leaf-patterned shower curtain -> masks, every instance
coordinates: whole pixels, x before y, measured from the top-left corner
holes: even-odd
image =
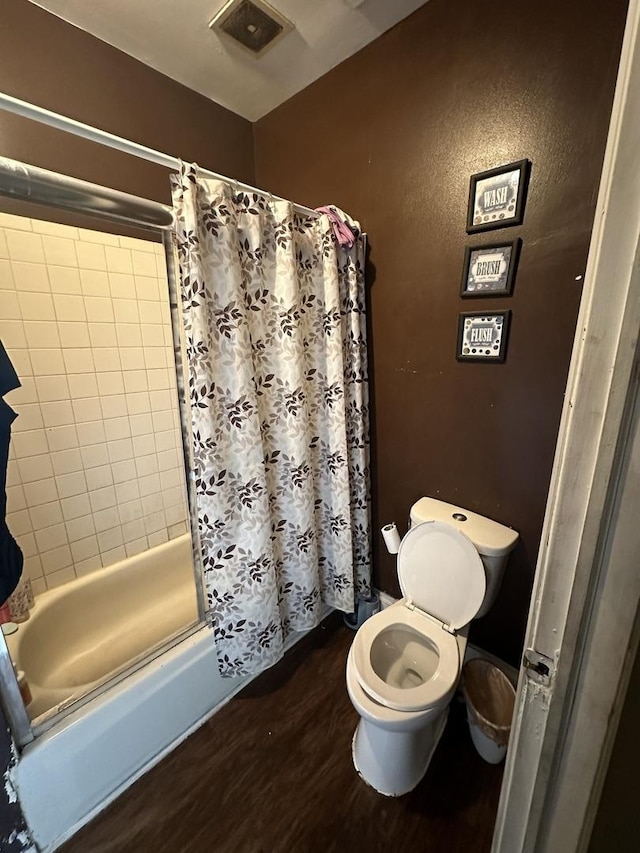
[[[280,659],[286,634],[316,626],[323,602],[348,613],[354,609],[354,597],[370,594],[369,438],[364,276],[364,237],[358,232],[352,249],[338,247],[327,216],[300,216],[288,202],[238,191],[228,182],[201,178],[194,165],[185,167],[173,182],[181,292],[189,377],[198,516],[205,580],[207,616],[214,629],[220,672],[229,675],[257,673]]]

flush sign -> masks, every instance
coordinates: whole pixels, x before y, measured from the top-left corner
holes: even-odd
[[[255,55],[260,55],[281,36],[292,28],[292,24],[271,6],[263,0],[231,0],[218,12],[209,25],[212,30],[220,32],[232,39],[239,45]]]

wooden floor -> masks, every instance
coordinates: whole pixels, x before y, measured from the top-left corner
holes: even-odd
[[[334,615],[296,646],[279,665],[262,675],[64,846],[61,853],[239,853],[317,853],[355,851],[430,853],[483,853],[490,848],[503,768],[485,764],[473,750],[461,705],[453,703],[447,727],[426,777],[414,791],[398,800],[381,797],[359,779],[351,762],[351,739],[358,719],[346,692],[344,673],[347,652],[354,635]]]

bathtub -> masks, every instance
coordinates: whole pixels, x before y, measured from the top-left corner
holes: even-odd
[[[198,613],[190,537],[185,535],[38,596],[30,617],[7,641],[12,658],[25,673],[33,698],[27,709],[34,725],[41,725],[71,704],[95,690],[124,670],[143,659],[161,645],[198,622]]]
[[[119,564],[39,596],[31,617],[11,638],[13,649],[32,684],[36,739],[25,747],[10,775],[34,841],[42,853],[51,853],[189,735],[252,679],[248,677],[224,678],[219,674],[212,629],[192,620],[197,619],[188,535]],[[171,631],[182,631],[171,646],[161,645]],[[84,693],[88,693],[62,716],[58,712]],[[288,637],[285,650],[307,633],[303,632]],[[325,607],[321,619],[331,611]]]

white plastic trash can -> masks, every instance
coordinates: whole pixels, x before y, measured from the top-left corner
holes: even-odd
[[[475,659],[464,664],[462,678],[462,686],[467,709],[467,716],[472,740],[477,751],[483,759],[489,763],[496,764],[504,759],[508,744],[515,701],[515,690],[511,682],[503,671],[488,660]]]

